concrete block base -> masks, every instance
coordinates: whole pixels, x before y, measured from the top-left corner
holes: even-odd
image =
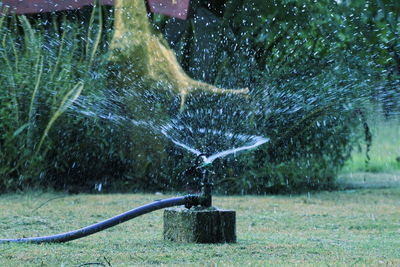
[[[164,239],[177,242],[196,243],[231,243],[236,242],[236,215],[235,211],[227,210],[223,210],[213,207],[208,208],[194,207],[187,209],[183,207],[179,207],[177,208],[171,208],[164,210]]]

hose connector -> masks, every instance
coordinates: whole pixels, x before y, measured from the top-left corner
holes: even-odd
[[[201,196],[199,195],[186,195],[184,196],[185,200],[185,205],[184,203],[185,208],[190,209],[191,207],[201,205],[200,202],[201,202],[200,200]]]
[[[201,187],[201,192],[200,194],[190,195],[185,195],[184,198],[184,203],[185,208],[189,209],[195,206],[201,206],[205,208],[208,208],[212,206],[212,188],[213,184],[207,181],[205,183],[204,180],[201,184],[202,188]]]

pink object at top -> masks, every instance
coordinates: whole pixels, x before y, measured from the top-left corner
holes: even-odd
[[[94,0],[3,0],[3,6],[7,7],[9,11],[14,12],[17,14],[30,14],[50,12],[79,9],[85,6],[92,5],[97,1]],[[149,10],[154,13],[158,13],[182,19],[187,19],[189,8],[190,0],[147,0],[147,5]],[[114,5],[114,0],[101,0],[101,4],[106,5]]]
[[[15,12],[17,14],[31,14],[38,13],[53,12],[57,11],[78,9],[89,5],[93,5],[95,2],[95,0],[3,0],[3,5],[5,5],[11,12]],[[113,5],[115,0],[101,0],[102,4],[107,5]]]

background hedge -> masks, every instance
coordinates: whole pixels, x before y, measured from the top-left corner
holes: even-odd
[[[139,117],[144,108],[157,118],[160,105],[167,106],[169,121],[168,135],[210,154],[246,143],[225,133],[264,136],[270,140],[256,150],[216,160],[212,169],[216,190],[222,193],[248,193],[289,192],[302,190],[332,188],[338,172],[356,145],[362,140],[368,147],[372,142],[365,116],[372,102],[381,103],[386,116],[399,112],[400,54],[399,34],[400,28],[400,7],[395,0],[312,1],[308,0],[235,1],[195,2],[196,11],[192,19],[184,21],[153,14],[151,18],[155,31],[161,32],[175,51],[183,67],[192,77],[225,87],[250,87],[250,94],[247,98],[228,96],[207,98],[200,94],[190,98],[184,112],[178,112],[179,99],[167,104],[164,97],[145,90],[140,93],[132,91],[117,92],[107,85],[107,46],[112,29],[112,10],[107,8],[55,13],[47,16],[15,17],[0,16],[0,81],[0,191],[18,190],[35,187],[74,191],[90,191],[100,187],[104,191],[196,190],[198,181],[186,172],[194,163],[194,155],[174,145],[162,132],[166,122]],[[138,102],[138,109],[128,114],[123,108],[127,100]],[[189,129],[208,129],[205,134]],[[99,36],[101,41],[98,46],[95,41]],[[104,19],[100,25],[101,11]]]

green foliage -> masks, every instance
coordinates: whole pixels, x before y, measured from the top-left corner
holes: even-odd
[[[341,173],[367,172],[378,173],[395,173],[400,171],[400,121],[396,118],[385,119],[381,114],[377,114],[373,112],[370,112],[368,118],[368,123],[371,129],[372,137],[374,141],[369,152],[369,159],[366,163],[365,152],[365,146],[361,145],[352,151],[352,158],[346,164]]]
[[[397,69],[396,54],[399,50],[395,36],[399,30],[399,11],[394,1],[320,1],[227,1],[223,16],[219,18],[211,14],[207,14],[219,27],[211,27],[206,23],[186,23],[186,30],[181,39],[172,43],[187,70],[195,77],[226,86],[248,86],[251,90],[251,100],[247,103],[241,101],[244,106],[250,105],[258,108],[250,119],[243,118],[243,130],[253,124],[257,125],[258,133],[271,139],[254,154],[240,156],[233,160],[222,160],[217,168],[216,182],[221,192],[269,192],[329,188],[333,186],[338,172],[350,156],[353,148],[364,137],[366,141],[367,151],[371,141],[368,125],[365,120],[366,107],[371,100],[379,99],[388,112],[395,112],[399,105],[398,85],[400,73]],[[202,52],[208,55],[207,60],[214,60],[215,64],[199,66],[194,59],[202,48],[199,44],[207,42],[199,33],[205,32],[204,28],[209,31],[209,46],[205,45]],[[175,25],[181,27],[172,19],[160,27],[166,31]]]
[[[54,151],[54,140],[58,138],[53,134],[62,128],[66,111],[81,94],[84,88],[91,85],[90,73],[98,46],[98,38],[93,42],[86,41],[82,42],[77,38],[83,31],[77,24],[67,28],[60,34],[56,31],[42,27],[34,27],[26,16],[12,17],[7,17],[3,15],[0,18],[0,64],[5,67],[0,68],[0,87],[2,99],[0,106],[0,161],[0,190],[7,190],[39,185],[53,163],[48,157],[49,151]],[[95,30],[89,32],[98,32],[97,36],[102,36],[96,25]],[[88,35],[87,40],[92,37]]]
[[[53,187],[57,189],[90,190],[96,182],[108,186],[108,190],[180,190],[195,187],[198,182],[187,176],[186,169],[192,164],[194,156],[177,147],[160,133],[164,122],[156,119],[162,116],[194,128],[216,128],[222,131],[266,136],[270,141],[255,151],[216,160],[214,166],[216,190],[220,192],[247,193],[284,192],[332,187],[338,172],[361,139],[366,139],[366,147],[370,146],[369,130],[365,120],[366,105],[373,99],[380,100],[388,114],[397,111],[399,104],[400,45],[397,37],[400,30],[399,9],[395,1],[349,1],[313,0],[235,1],[230,0],[211,5],[199,4],[198,18],[184,22],[159,16],[153,18],[154,27],[163,32],[185,69],[192,77],[223,87],[248,87],[251,91],[248,97],[226,96],[210,97],[199,94],[190,97],[185,111],[178,113],[179,98],[172,103],[164,99],[172,99],[168,91],[163,95],[158,95],[146,88],[140,91],[127,88],[117,92],[110,88],[108,79],[113,70],[106,64],[106,52],[112,21],[111,14],[94,11],[84,23],[73,17],[49,18],[46,23],[37,18],[13,17],[0,16],[0,66],[0,134],[0,190],[13,190],[32,186]],[[205,152],[214,153],[216,149],[235,147],[235,141],[218,138],[199,138],[183,130],[182,136],[193,139],[197,146]],[[133,108],[126,110],[127,102]]]

